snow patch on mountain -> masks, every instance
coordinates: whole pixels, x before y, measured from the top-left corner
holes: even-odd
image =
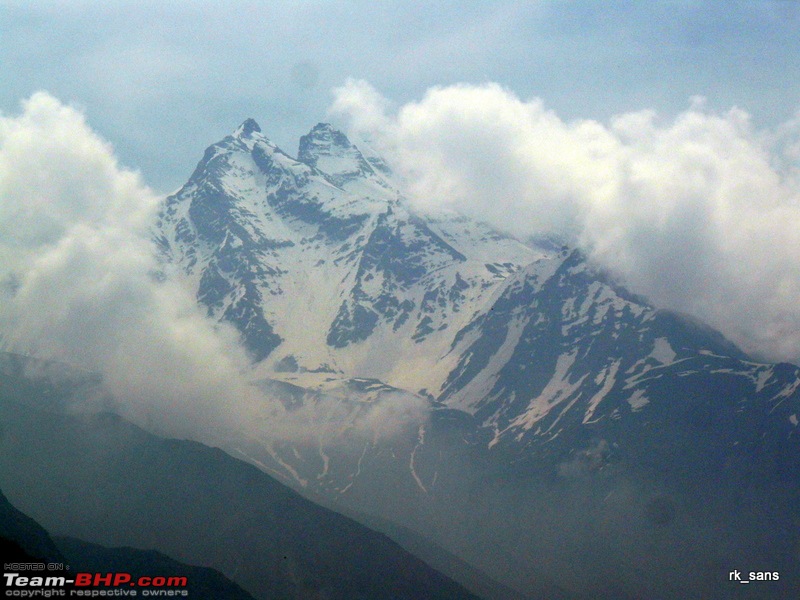
[[[660,337],[655,340],[653,350],[649,356],[653,358],[662,364],[667,365],[675,361],[677,354],[672,348],[666,337]]]
[[[592,418],[598,405],[609,393],[616,383],[616,376],[622,360],[618,359],[609,366],[605,367],[597,376],[595,380],[595,384],[602,384],[602,386],[589,400],[582,424],[592,423]]]
[[[650,401],[646,396],[645,390],[637,390],[626,400],[634,412],[638,411],[644,408]]]
[[[574,381],[570,381],[569,372],[577,359],[577,349],[569,353],[559,356],[556,363],[555,371],[552,377],[540,394],[530,402],[526,410],[510,422],[509,430],[519,428],[525,431],[529,430],[553,409],[557,405],[569,399],[580,387],[588,374],[581,377]]]

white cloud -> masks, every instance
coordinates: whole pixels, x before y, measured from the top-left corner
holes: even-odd
[[[800,359],[800,189],[791,157],[798,146],[797,123],[787,123],[774,133],[755,131],[747,114],[737,108],[718,115],[708,111],[702,98],[694,98],[689,109],[665,123],[649,110],[619,115],[606,124],[590,120],[566,122],[536,99],[524,101],[497,85],[457,85],[430,89],[420,101],[408,103],[389,113],[387,102],[364,81],[350,81],[336,91],[332,114],[347,119],[353,130],[387,153],[418,206],[450,205],[520,235],[556,231],[580,244],[593,258],[622,277],[634,291],[648,295],[656,305],[692,313],[719,329],[745,349],[779,359]]]
[[[101,221],[118,222],[123,218],[131,227],[141,226],[143,216],[154,206],[155,198],[144,191],[137,175],[119,168],[109,145],[90,132],[81,113],[60,103],[53,96],[39,92],[23,103],[23,113],[17,118],[0,118],[0,194],[4,201],[0,206],[0,232],[4,244],[33,249],[60,239],[74,222],[97,224]]]
[[[5,345],[100,372],[123,413],[138,422],[178,435],[203,437],[210,422],[219,422],[223,427],[237,428],[251,405],[254,396],[239,374],[247,363],[234,333],[205,319],[190,294],[173,283],[159,281],[154,275],[158,267],[146,230],[159,201],[135,174],[119,167],[110,147],[91,131],[80,112],[41,92],[24,103],[21,116],[0,118],[0,190],[3,200],[0,221],[0,246],[16,281],[16,289],[5,297],[0,308],[0,322]]]
[[[265,441],[272,439],[302,441],[325,437],[347,425],[362,434],[392,435],[412,417],[423,419],[426,413],[413,400],[389,399],[368,407],[324,403],[306,406],[300,414],[288,413],[281,404],[250,384],[250,362],[234,328],[209,319],[198,305],[193,293],[176,279],[160,277],[156,253],[149,232],[160,200],[142,183],[138,175],[119,166],[110,146],[93,132],[80,112],[45,93],[37,93],[25,102],[18,117],[0,117],[0,253],[3,277],[14,284],[0,286],[0,342],[7,348],[61,361],[100,373],[118,411],[135,422],[157,432],[214,443],[228,443],[242,435]]]
[[[387,112],[390,107],[388,100],[384,97],[368,83],[362,80],[348,79],[346,85],[335,90],[335,98],[330,110],[333,114],[343,114],[347,116],[354,130],[367,133],[380,132],[381,138],[387,142],[390,138],[388,128],[392,125]]]

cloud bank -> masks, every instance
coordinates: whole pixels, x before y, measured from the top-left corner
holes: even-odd
[[[368,140],[389,158],[414,203],[420,208],[451,207],[521,236],[556,232],[584,248],[592,258],[658,306],[689,313],[717,328],[747,351],[771,359],[800,360],[800,190],[797,161],[800,156],[800,117],[770,131],[757,131],[746,112],[735,108],[721,114],[707,110],[702,98],[693,98],[688,109],[667,121],[649,109],[620,115],[605,123],[592,120],[565,121],[536,98],[525,101],[498,85],[458,85],[430,88],[421,100],[394,108],[365,81],[350,80],[335,91],[330,114],[347,122],[353,133]]]
[[[24,103],[20,117],[0,117],[0,241],[6,285],[0,308],[0,324],[5,347],[63,361],[101,373],[121,412],[138,423],[185,437],[205,437],[209,423],[220,422],[225,428],[236,428],[252,403],[252,393],[238,374],[247,363],[234,332],[206,320],[191,296],[176,283],[160,280],[147,228],[157,208],[158,198],[145,187],[137,174],[119,167],[110,146],[91,131],[81,113],[44,93],[37,93]],[[237,403],[236,411],[225,410],[232,401]]]
[[[0,116],[0,291],[0,339],[3,348],[61,361],[101,374],[113,403],[111,407],[136,423],[158,433],[220,444],[243,434],[265,443],[277,439],[302,443],[319,438],[331,441],[343,426],[348,432],[373,436],[375,419],[400,411],[383,425],[382,434],[390,435],[424,413],[413,399],[386,398],[367,409],[356,402],[348,411],[327,400],[293,413],[250,382],[250,361],[234,328],[211,320],[199,308],[193,293],[176,278],[162,277],[149,231],[160,200],[143,184],[138,174],[120,167],[111,147],[94,133],[79,110],[65,105],[46,93],[37,93],[24,103],[18,117]]]

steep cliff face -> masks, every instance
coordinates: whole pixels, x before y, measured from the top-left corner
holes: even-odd
[[[764,364],[749,358],[715,331],[682,316],[663,311],[627,291],[575,249],[544,238],[541,242],[520,241],[457,213],[423,213],[409,206],[385,162],[370,151],[364,152],[329,124],[319,124],[301,139],[297,160],[273,145],[250,120],[210,148],[184,188],[165,200],[155,232],[167,273],[189,285],[211,317],[235,324],[254,361],[251,377],[290,411],[331,399],[345,407],[338,432],[310,440],[238,445],[236,451],[302,490],[348,509],[373,513],[427,532],[474,562],[482,558],[477,546],[458,535],[458,523],[470,518],[481,544],[491,539],[503,552],[488,559],[492,573],[523,592],[530,570],[519,557],[550,550],[533,541],[560,519],[582,524],[614,548],[605,558],[624,565],[629,583],[643,567],[648,540],[627,534],[620,514],[632,511],[647,523],[659,523],[696,544],[684,557],[674,544],[658,551],[691,562],[716,545],[742,549],[749,535],[762,558],[785,541],[770,520],[798,494],[800,455],[796,442],[800,403],[800,371],[796,366]],[[427,405],[427,419],[407,421],[396,436],[354,436],[350,427],[362,409],[380,402],[402,412],[409,398]],[[725,524],[706,510],[744,502],[756,530]],[[579,504],[601,492],[603,496],[579,516],[564,508],[537,522],[555,504]],[[548,497],[539,484],[549,478],[563,486],[549,503],[521,500],[531,494]],[[512,541],[511,514],[531,521],[522,527],[531,542]],[[711,520],[726,533],[700,539]],[[625,593],[652,595],[658,586],[632,587]],[[621,487],[629,486],[625,502],[611,506]],[[762,506],[743,499],[751,493],[764,501]],[[665,566],[659,580],[666,585],[670,573]],[[494,521],[489,506],[507,521]],[[695,506],[692,493],[708,501]],[[564,544],[574,550],[580,537]]]
[[[754,362],[716,333],[678,315],[657,310],[594,269],[579,251],[550,243],[526,244],[456,213],[424,214],[411,209],[393,183],[390,169],[371,152],[364,154],[341,132],[322,122],[301,139],[297,160],[273,145],[250,119],[229,136],[209,148],[185,187],[165,201],[155,234],[166,265],[176,268],[212,317],[236,325],[262,376],[317,390],[323,373],[327,381],[370,378],[475,416],[490,447],[505,442],[528,445],[613,421],[644,418],[666,402],[677,411],[696,390],[735,384],[735,401],[745,398],[741,413],[775,405],[770,418],[788,432],[794,426],[798,381],[795,370]],[[668,399],[660,390],[668,380],[674,383]],[[728,400],[719,397],[720,411]]]

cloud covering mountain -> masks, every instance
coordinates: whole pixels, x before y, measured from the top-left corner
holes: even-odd
[[[672,561],[644,581],[653,525],[685,537],[695,554],[661,545],[658,555],[678,556],[706,589],[716,589],[714,577],[695,560],[716,548],[722,565],[746,553],[781,562],[796,538],[782,534],[793,514],[795,488],[778,494],[782,479],[795,481],[797,416],[798,368],[753,362],[714,331],[643,301],[586,260],[586,253],[633,282],[637,267],[656,266],[677,286],[675,271],[695,253],[711,297],[737,281],[730,274],[751,264],[720,265],[721,284],[712,280],[713,257],[742,256],[753,247],[721,246],[723,224],[748,241],[735,217],[781,208],[791,218],[792,169],[767,164],[768,148],[793,149],[792,123],[767,140],[751,130],[740,112],[714,116],[697,103],[673,124],[661,124],[649,112],[617,118],[611,125],[566,122],[537,102],[521,102],[498,86],[440,88],[418,104],[390,113],[390,103],[363,82],[341,92],[335,109],[373,142],[360,146],[329,124],[319,123],[301,140],[297,159],[275,146],[252,118],[206,150],[184,187],[160,200],[115,160],[114,151],[89,128],[80,112],[42,93],[25,102],[21,115],[0,121],[0,157],[4,202],[0,231],[4,256],[0,329],[5,347],[100,372],[111,396],[95,399],[152,431],[209,442],[298,487],[338,505],[438,536],[437,542],[524,593],[540,579],[527,557],[549,555],[565,562],[549,574],[575,591],[591,578],[598,591],[624,584],[643,597],[681,569]],[[542,238],[527,244],[462,214],[462,210],[523,236],[554,231],[586,251]],[[53,386],[40,380],[7,389],[54,404]],[[742,529],[727,511],[749,493],[763,494],[739,518],[753,529]],[[411,191],[412,207],[375,150],[384,150]],[[46,379],[57,367],[8,355],[8,366],[40,365]],[[757,313],[766,301],[744,290],[739,299]],[[776,191],[775,203],[745,204],[746,196]],[[715,521],[725,522],[718,537],[697,526]],[[572,550],[589,553],[577,573]],[[84,395],[97,377],[69,387]],[[550,496],[562,483],[587,483]],[[609,570],[603,578],[593,576],[595,563]],[[752,216],[745,225],[771,227]],[[770,526],[772,513],[790,515]],[[487,559],[487,543],[500,551]]]
[[[421,99],[395,107],[366,81],[350,80],[336,91],[330,114],[348,122],[353,131],[384,152],[401,177],[415,205],[425,207],[448,206],[521,236],[556,232],[583,247],[597,263],[617,274],[627,285],[660,306],[689,313],[719,329],[746,350],[772,359],[797,360],[800,355],[800,194],[797,165],[798,121],[793,119],[770,131],[756,129],[745,112],[735,108],[720,114],[707,109],[702,98],[693,98],[690,107],[668,121],[649,109],[617,115],[607,124],[592,120],[567,121],[545,106],[541,99],[524,100],[497,84],[444,86],[429,89]]]
[[[0,317],[4,346],[60,360],[102,373],[122,412],[157,429],[203,438],[205,425],[211,422],[238,428],[250,403],[240,401],[236,411],[230,411],[222,398],[253,399],[254,393],[239,375],[248,362],[234,332],[207,319],[197,307],[193,296],[176,284],[158,277],[154,248],[147,233],[159,200],[134,173],[118,165],[111,147],[91,130],[81,113],[45,93],[38,93],[25,102],[20,116],[0,119],[0,186],[3,202],[0,212],[0,245],[4,259],[3,299]]]
[[[59,360],[99,373],[112,399],[97,398],[148,429],[215,443],[225,430],[266,439],[304,439],[309,435],[333,436],[343,422],[348,422],[351,433],[392,435],[397,427],[425,419],[427,407],[420,398],[396,394],[355,414],[336,400],[322,395],[315,404],[290,413],[268,393],[251,384],[249,373],[251,359],[232,326],[209,317],[198,304],[194,292],[163,270],[171,268],[158,261],[151,234],[160,199],[142,182],[138,174],[119,166],[112,147],[91,129],[81,112],[42,91],[24,102],[19,117],[0,117],[0,255],[2,259],[0,319],[0,338],[4,348]]]

